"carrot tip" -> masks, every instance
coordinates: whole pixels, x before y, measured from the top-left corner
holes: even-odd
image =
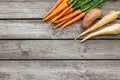
[[[51,29],[55,30],[57,28],[54,27]]]
[[[49,22],[50,24],[54,22],[52,21],[51,19]]]
[[[47,21],[46,17],[45,19],[42,20]]]
[[[43,19],[41,20],[45,22],[46,21],[45,18],[41,18]]]
[[[48,24],[51,25],[52,24],[49,20]]]
[[[50,20],[51,23],[55,23],[55,20],[51,19],[53,20]]]
[[[44,21],[44,19],[41,20]]]
[[[48,17],[47,17],[43,20],[46,21],[50,18]]]
[[[58,27],[59,26],[54,26],[53,29],[57,29]]]
[[[47,17],[43,16],[43,20]]]
[[[60,29],[64,30],[63,29],[67,26],[65,25],[63,25]]]
[[[60,30],[63,30],[64,28],[65,27],[61,27]]]

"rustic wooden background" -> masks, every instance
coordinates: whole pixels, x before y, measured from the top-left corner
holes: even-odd
[[[80,43],[79,41],[75,42],[73,40],[74,37],[78,34],[83,31],[80,27],[80,21],[74,24],[62,31],[61,32],[57,30],[52,30],[52,25],[50,25],[42,21],[42,17],[50,8],[55,2],[57,0],[0,0],[0,80],[120,80],[120,35],[114,36],[108,36],[92,38],[92,39],[84,43]],[[108,2],[104,4],[102,8],[103,12],[103,16],[104,15],[111,10],[119,10],[120,8],[120,0],[116,0],[115,2]],[[107,25],[110,25],[114,23],[120,23],[120,16],[116,21]]]

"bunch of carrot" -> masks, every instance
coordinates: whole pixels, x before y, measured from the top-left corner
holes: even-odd
[[[96,7],[100,7],[99,6],[106,1],[103,0],[58,0],[55,4],[49,11],[49,12],[46,13],[43,18],[44,21],[50,21],[48,22],[58,24],[52,28],[54,29],[58,29],[57,28],[61,27],[61,29],[63,29],[67,27],[69,25],[74,23],[75,22],[76,22],[84,17],[87,12],[92,9]]]

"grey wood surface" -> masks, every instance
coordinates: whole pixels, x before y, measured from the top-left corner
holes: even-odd
[[[0,20],[0,39],[72,39],[80,33],[84,31],[83,30],[80,26],[81,21],[80,23],[80,21],[74,24],[63,30],[58,30],[60,29],[54,30],[51,28],[55,25],[49,25],[49,24],[44,22],[40,20]],[[95,39],[119,39],[120,37],[120,35],[115,35],[117,36],[103,36],[92,38]],[[120,20],[117,20],[105,26],[104,27],[117,23],[120,23]],[[80,39],[82,39],[81,37]]]
[[[0,41],[0,59],[32,59],[64,59],[96,59],[120,59],[120,44],[119,46],[120,41],[118,40],[91,40],[84,43],[76,42],[71,41],[73,40],[19,40],[21,41],[15,40],[9,40],[7,41]]]
[[[47,79],[52,80],[120,80],[120,62],[118,61],[1,61],[0,64],[0,79],[3,80],[49,80]]]
[[[54,30],[51,28],[55,25],[49,25],[49,24],[42,21],[42,17],[53,5],[56,1],[57,0],[0,0],[0,80],[120,80],[120,44],[119,46],[120,40],[120,35],[112,36],[104,36],[92,38],[92,40],[90,40],[84,43],[80,43],[79,41],[75,42],[73,40],[74,37],[78,34],[83,31],[80,27],[80,25],[81,21],[77,22],[69,27],[62,31],[58,30]],[[108,12],[111,10],[119,10],[120,8],[120,0],[116,0],[115,2],[108,2],[104,4],[101,8],[103,12],[103,16]],[[105,27],[112,24],[116,23],[120,23],[120,17],[115,21],[105,26]]]

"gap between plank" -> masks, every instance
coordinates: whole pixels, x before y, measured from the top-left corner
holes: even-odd
[[[52,41],[53,40],[53,41],[58,40],[62,40],[60,41],[65,40],[69,40],[74,41],[74,39],[72,38],[68,39],[46,39],[42,38],[44,39],[40,39],[34,38],[36,39],[32,38],[28,38],[24,39],[0,39],[0,41],[4,40],[5,41],[14,40],[12,41],[21,40],[37,40],[35,41],[40,40],[47,40],[45,41],[50,40]],[[120,40],[120,38],[98,38],[96,39],[88,39],[91,40]],[[83,38],[79,39],[77,40],[83,40],[81,39]]]
[[[0,18],[0,20],[42,20],[42,18]],[[102,19],[100,18],[96,19],[98,20]],[[120,20],[120,18],[117,18],[117,20]]]
[[[0,20],[42,20],[42,18],[0,18]]]
[[[0,61],[120,61],[120,59],[0,59]]]

